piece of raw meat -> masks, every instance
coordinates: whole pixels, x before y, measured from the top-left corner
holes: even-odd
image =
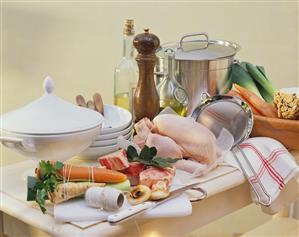
[[[107,169],[116,170],[118,171],[123,170],[129,167],[129,163],[127,159],[126,151],[124,149],[120,149],[122,150],[119,150],[110,154],[99,157],[98,160],[101,165],[106,167]]]
[[[151,187],[159,181],[163,181],[164,182],[169,186],[171,183],[175,173],[175,170],[173,169],[162,169],[154,167],[151,167],[141,172],[139,176],[140,180],[140,184],[145,185],[151,188]]]
[[[145,166],[144,164],[137,162],[131,162],[130,164],[129,162],[129,167],[122,171],[122,173],[126,174],[128,179],[129,179],[131,186],[134,186],[139,184],[139,179],[140,173],[144,170]]]
[[[193,118],[187,117],[187,118],[175,115],[166,114],[162,114],[155,117],[153,121],[155,127],[151,129],[157,131],[158,134],[163,135],[169,137],[175,141],[181,148],[183,153],[183,157],[190,158],[204,164],[212,164],[217,158],[217,153],[216,138],[214,134],[207,128],[201,124],[196,122]]]

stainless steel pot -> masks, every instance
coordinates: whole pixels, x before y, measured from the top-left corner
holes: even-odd
[[[234,60],[234,55],[238,52],[240,48],[238,44],[229,41],[219,40],[210,40],[207,33],[202,32],[198,33],[183,35],[178,43],[167,43],[162,45],[159,52],[157,53],[159,60],[158,65],[164,65],[159,61],[164,61],[163,53],[166,49],[171,48],[175,51],[177,81],[181,84],[188,94],[189,100],[187,115],[190,115],[195,108],[201,103],[201,95],[203,92],[207,92],[211,95],[215,95],[222,92],[220,91],[224,86],[230,71],[231,66]],[[203,35],[204,39],[194,39],[194,37],[198,37]]]

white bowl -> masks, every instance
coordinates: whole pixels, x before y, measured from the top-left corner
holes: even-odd
[[[118,138],[112,138],[114,139],[104,140],[96,140],[96,141],[92,143],[90,147],[108,146],[109,145],[116,145],[117,143]],[[126,140],[130,139],[132,135],[132,131],[130,130],[128,134],[123,135]]]
[[[133,124],[130,124],[128,127],[123,130],[117,132],[106,134],[102,134],[102,130],[101,133],[101,134],[96,137],[96,141],[108,140],[117,138],[122,135],[124,135],[128,133],[132,130],[133,126]]]
[[[118,146],[116,145],[109,145],[111,146],[95,147],[89,147],[78,155],[79,156],[84,158],[95,159],[101,156],[106,154],[111,153],[118,150]]]
[[[64,161],[74,156],[83,151],[90,146],[101,129],[101,126],[97,126],[97,127],[83,131],[79,132],[61,134],[51,135],[39,135],[21,134],[13,133],[5,134],[1,139],[2,144],[9,148],[13,149],[24,155],[33,159],[57,160]]]
[[[112,133],[121,131],[132,123],[132,114],[128,111],[118,106],[105,104],[104,107],[104,117],[106,121],[104,124],[105,125],[109,124],[112,127],[103,127],[101,133],[102,134],[110,134]]]

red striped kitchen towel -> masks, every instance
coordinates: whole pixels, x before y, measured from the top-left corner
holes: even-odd
[[[246,176],[252,187],[253,193],[256,193],[253,196],[254,201],[258,202],[265,205],[269,205],[276,199],[280,192],[285,186],[287,182],[293,178],[299,170],[295,160],[285,147],[279,142],[271,138],[263,137],[257,137],[248,139],[232,150],[234,157],[239,161],[238,165],[241,165]]]

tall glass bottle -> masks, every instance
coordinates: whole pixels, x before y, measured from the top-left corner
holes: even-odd
[[[133,100],[134,91],[136,87],[138,79],[138,67],[136,61],[134,57],[134,52],[133,41],[135,32],[134,31],[134,20],[128,19],[125,21],[125,25],[123,35],[123,57],[115,69],[114,76],[114,104],[121,107],[133,112]]]
[[[165,52],[165,59],[166,59],[164,71],[165,73],[164,77],[160,83],[158,84],[157,89],[159,95],[160,101],[160,111],[167,107],[167,106],[171,108],[175,111],[181,116],[185,116],[187,111],[188,99],[186,92],[181,85],[177,82],[175,72],[176,72],[175,55],[172,49],[167,49]]]

